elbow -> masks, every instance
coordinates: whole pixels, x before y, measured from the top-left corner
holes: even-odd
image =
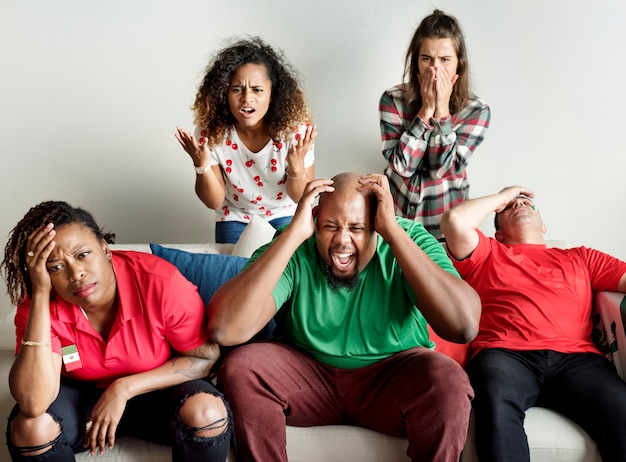
[[[442,216],[440,222],[440,226],[441,232],[445,235],[451,233],[454,228],[454,223],[457,219],[456,214],[454,209],[448,209]]]
[[[216,315],[210,316],[209,314],[208,327],[209,338],[214,342],[220,346],[232,346],[244,343],[252,338],[253,334],[247,336],[240,326],[235,325],[227,320],[222,319]],[[209,305],[209,313],[212,313],[211,308],[212,301]]]
[[[459,339],[459,343],[463,343],[464,344],[469,343],[474,340],[478,333],[478,323],[474,323],[476,324],[467,325],[460,333]]]
[[[470,288],[463,301],[459,306],[461,307],[459,321],[454,332],[449,340],[453,342],[462,344],[469,343],[475,339],[479,331],[479,325],[482,307],[480,299],[478,295],[474,290]]]
[[[46,403],[42,400],[36,400],[31,397],[25,397],[13,396],[17,403],[20,411],[21,415],[27,418],[36,418],[46,413],[51,403]]]
[[[482,308],[482,306],[480,298],[474,289],[471,289],[471,293],[468,294],[465,311],[468,315],[464,327],[461,331],[462,343],[469,343],[476,337],[479,331],[479,326]]]
[[[221,346],[226,346],[224,347],[239,345],[244,343],[251,339],[253,335],[246,335],[242,332],[234,332],[234,329],[226,329],[219,326],[213,325],[209,325],[209,334],[211,339],[216,343]]]

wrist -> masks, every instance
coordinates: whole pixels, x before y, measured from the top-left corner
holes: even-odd
[[[198,166],[194,165],[196,174],[201,175],[202,175],[208,171],[211,167],[210,165],[200,166]]]
[[[293,170],[288,166],[287,166],[285,170],[286,172],[287,178],[296,181],[302,180],[306,179],[306,169],[303,169],[301,174]]]

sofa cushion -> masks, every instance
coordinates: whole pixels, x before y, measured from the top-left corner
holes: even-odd
[[[238,256],[219,254],[196,253],[165,247],[151,242],[150,246],[152,253],[174,264],[184,276],[196,286],[203,301],[207,305],[216,289],[225,282],[239,273],[247,263],[248,258]],[[253,341],[271,338],[275,327],[275,322],[273,319],[249,341]],[[220,347],[222,357],[236,347]]]
[[[186,278],[198,287],[199,294],[207,305],[216,289],[228,280],[240,272],[247,262],[247,258],[236,256],[220,254],[202,253],[196,253],[162,246],[158,244],[151,243],[150,248],[153,254],[158,256],[166,260],[175,265]]]
[[[250,221],[239,238],[232,251],[232,255],[250,258],[254,251],[272,240],[276,231],[271,224],[259,216],[253,215]]]

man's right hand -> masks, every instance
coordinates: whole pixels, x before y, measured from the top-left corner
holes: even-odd
[[[299,202],[293,218],[289,226],[290,229],[300,234],[303,241],[309,238],[314,233],[315,229],[314,219],[317,214],[317,208],[316,201],[322,193],[331,193],[334,191],[333,180],[327,179],[315,179],[308,183],[305,188],[302,197]]]
[[[522,186],[508,186],[499,191],[498,194],[502,201],[500,205],[494,210],[497,213],[502,212],[507,206],[510,202],[520,195],[523,195],[533,199],[534,195],[534,192]]]

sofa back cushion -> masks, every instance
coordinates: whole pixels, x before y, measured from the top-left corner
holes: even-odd
[[[248,258],[238,256],[219,254],[195,253],[166,247],[152,243],[150,246],[152,253],[174,264],[185,277],[196,286],[202,299],[206,306],[219,286],[239,273],[248,261]],[[273,319],[250,340],[253,341],[271,338],[276,324]],[[222,356],[236,347],[221,347]]]

